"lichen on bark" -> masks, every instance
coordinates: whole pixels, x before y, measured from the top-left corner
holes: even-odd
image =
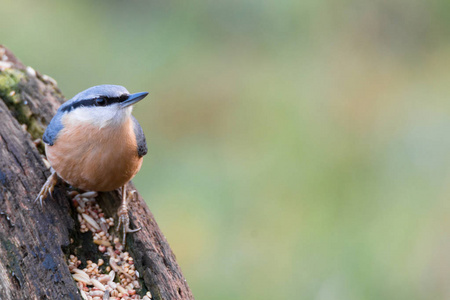
[[[6,69],[0,72],[0,96],[4,101],[15,118],[22,124],[26,125],[26,129],[32,135],[33,139],[37,139],[41,137],[44,131],[44,129],[35,118],[26,100],[21,97],[19,85],[21,81],[25,81],[27,76],[24,71],[16,69]]]

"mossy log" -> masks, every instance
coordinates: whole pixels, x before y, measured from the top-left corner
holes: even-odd
[[[69,186],[62,184],[57,185],[52,198],[47,198],[42,208],[34,203],[35,198],[50,172],[43,160],[43,145],[39,140],[49,122],[64,98],[53,79],[24,66],[9,50],[0,45],[0,258],[0,299],[82,299],[67,265],[67,259],[70,252],[76,250],[78,257],[91,255],[90,251],[96,247],[87,236],[91,233],[81,234],[77,228],[79,224],[67,193]],[[143,292],[150,291],[154,299],[194,299],[169,246],[142,197],[137,192],[137,196],[130,206],[130,219],[132,228],[141,227],[140,231],[127,235],[127,250],[134,259],[136,268],[140,274]],[[98,201],[104,212],[114,217],[120,202],[119,191],[99,194]],[[127,189],[135,189],[130,182]]]

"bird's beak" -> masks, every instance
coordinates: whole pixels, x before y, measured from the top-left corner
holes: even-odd
[[[124,101],[120,102],[120,106],[123,108],[125,108],[134,104],[146,97],[148,94],[148,92],[142,92],[140,93],[130,94]]]

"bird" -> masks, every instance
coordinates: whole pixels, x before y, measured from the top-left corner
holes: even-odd
[[[118,221],[117,232],[122,225],[122,239],[124,245],[126,233],[134,232],[141,229],[130,229],[130,223],[128,213],[128,201],[135,191],[126,194],[126,185],[138,172],[142,166],[143,158],[148,152],[145,136],[142,128],[132,114],[133,105],[147,96],[148,92],[130,94],[127,89],[122,86],[105,84],[91,87],[77,94],[71,99],[61,105],[45,130],[42,140],[44,142],[47,159],[51,166],[51,173],[35,200],[41,204],[48,194],[52,194],[59,178],[76,188],[86,191],[106,192],[121,188],[122,194],[122,201],[118,211]]]

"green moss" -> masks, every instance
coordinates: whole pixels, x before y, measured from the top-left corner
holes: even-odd
[[[22,124],[26,125],[28,131],[34,139],[41,138],[44,132],[44,129],[33,114],[30,108],[22,98],[20,92],[19,83],[27,78],[24,72],[16,69],[7,69],[0,72],[0,98],[2,98],[15,118]]]
[[[24,79],[24,75],[21,71],[14,69],[7,69],[0,72],[0,97],[5,101],[8,106],[12,105],[16,105],[20,103],[20,97],[18,88],[18,84],[23,77]]]

